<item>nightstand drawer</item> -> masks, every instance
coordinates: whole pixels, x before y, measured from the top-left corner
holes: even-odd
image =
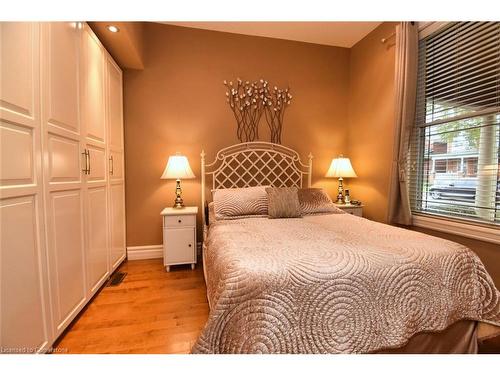
[[[196,223],[196,216],[194,215],[176,215],[174,216],[164,216],[164,221],[163,225],[164,227],[173,228],[177,227],[194,226]]]
[[[335,203],[335,206],[340,209],[349,214],[356,216],[363,217],[363,205],[342,204]]]
[[[362,208],[342,208],[343,211],[349,214],[351,214],[357,216],[362,217]]]

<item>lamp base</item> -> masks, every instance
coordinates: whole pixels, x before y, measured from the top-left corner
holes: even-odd
[[[180,179],[177,179],[176,182],[176,199],[175,197],[173,208],[180,209],[184,208],[185,206],[184,207],[182,196],[181,198],[182,191],[180,183]]]
[[[343,204],[344,202],[343,185],[343,179],[341,176],[338,181],[339,181],[338,189],[337,202],[335,203],[339,204]]]
[[[181,198],[181,200],[179,203],[176,198],[174,205],[171,207],[177,209],[181,209],[185,207],[185,205],[183,203]]]

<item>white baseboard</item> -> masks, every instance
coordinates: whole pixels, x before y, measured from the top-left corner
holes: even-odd
[[[135,246],[127,247],[127,260],[133,260],[150,259],[163,258],[163,245],[148,245],[146,246]],[[201,255],[201,241],[197,245],[197,252],[199,258]]]
[[[158,258],[163,258],[163,245],[149,245],[147,246],[137,246],[127,247],[127,259],[130,260],[153,259]]]

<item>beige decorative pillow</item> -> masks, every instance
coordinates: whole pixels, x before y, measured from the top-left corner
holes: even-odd
[[[302,215],[307,215],[323,213],[346,213],[335,206],[328,195],[323,189],[319,188],[305,188],[298,190],[298,197],[300,204],[301,211]]]
[[[214,203],[213,202],[209,202],[207,207],[206,214],[207,215],[206,220],[206,224],[210,225],[217,221],[215,215]]]
[[[301,212],[300,205],[297,192],[299,190],[296,188],[266,188],[267,195],[268,199],[268,212],[269,218],[289,218],[302,217]]]
[[[212,191],[213,197],[215,217],[217,220],[234,219],[247,217],[251,216],[266,217],[268,212],[267,201],[266,186],[256,186],[258,187],[240,188],[218,189]]]

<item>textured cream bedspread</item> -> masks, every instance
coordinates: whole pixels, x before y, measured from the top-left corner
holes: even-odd
[[[301,219],[274,219],[260,218],[224,221],[218,221],[210,226],[205,254],[208,298],[211,304],[211,311],[206,326],[192,349],[193,353],[361,353],[402,346],[416,333],[424,331],[440,331],[459,320],[466,319],[489,322],[500,326],[500,295],[478,257],[470,250],[462,245],[416,232],[389,226],[353,216],[336,214],[305,217]]]

